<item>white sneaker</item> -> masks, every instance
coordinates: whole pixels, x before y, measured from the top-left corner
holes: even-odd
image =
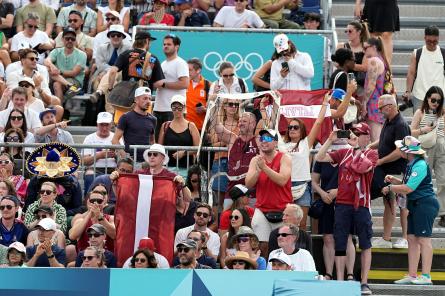
[[[394,284],[404,285],[413,284],[413,280],[416,280],[416,277],[413,277],[407,274],[402,278],[402,279],[394,281]]]
[[[421,275],[416,278],[417,279],[412,280],[412,284],[419,285],[431,285],[433,284],[431,278],[426,277],[422,275]]]
[[[393,248],[404,249],[408,248],[408,242],[407,240],[403,238],[400,238],[396,240],[397,241],[392,244],[392,246]]]
[[[372,242],[372,248],[392,248],[393,246],[392,242],[386,240],[381,237],[379,238],[375,238]]]

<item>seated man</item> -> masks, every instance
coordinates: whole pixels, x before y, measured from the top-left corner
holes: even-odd
[[[19,209],[20,201],[16,196],[8,195],[1,198],[0,205],[0,211],[1,215],[0,222],[0,245],[7,246],[16,241],[26,244],[26,240],[28,235],[28,230],[26,226],[20,220],[16,219],[16,215]]]
[[[320,25],[321,19],[320,14],[316,13],[306,13],[304,16],[304,28],[308,30],[318,30],[320,29]]]
[[[214,20],[214,26],[217,27],[242,28],[262,28],[265,26],[263,22],[256,12],[246,9],[248,2],[247,0],[238,1],[235,2],[234,6],[223,6],[216,16]]]
[[[198,230],[193,230],[188,234],[187,239],[189,239],[194,240],[197,244],[197,248],[199,255],[200,256],[196,259],[198,263],[209,266],[213,269],[217,269],[215,258],[206,255],[207,249],[206,241],[207,239],[206,234],[205,234]],[[175,257],[173,262],[173,266],[180,264],[179,257]]]
[[[59,13],[57,19],[56,32],[61,33],[64,28],[68,27],[69,23],[69,15],[71,11],[77,11],[81,13],[81,17],[83,21],[82,32],[92,37],[94,37],[96,34],[97,13],[94,10],[87,6],[88,1],[84,0],[75,0],[73,4],[69,6],[62,8]]]
[[[51,245],[51,239],[57,229],[55,221],[50,218],[44,218],[39,222],[37,227],[39,231],[38,236],[40,244],[27,247],[26,251],[28,259],[27,266],[32,267],[64,267],[66,260],[66,255],[65,250],[56,245]]]
[[[265,24],[267,28],[278,29],[301,29],[300,25],[289,20],[285,19],[283,14],[284,8],[291,4],[292,0],[255,0],[255,9],[257,13],[261,18]]]
[[[175,245],[177,250],[180,264],[177,265],[173,268],[178,269],[212,269],[209,266],[201,264],[197,261],[198,256],[199,258],[198,245],[193,239],[187,239]]]
[[[36,25],[38,25],[38,29],[46,33],[47,36],[51,36],[54,26],[57,20],[54,9],[40,2],[40,0],[29,1],[29,4],[23,6],[17,10],[15,18],[16,31],[19,32],[23,31],[26,20],[30,13],[34,13],[41,21],[41,23]]]
[[[192,9],[193,1],[191,0],[175,0],[174,2],[176,6],[177,11],[173,13],[175,20],[175,26],[186,26],[195,27],[210,26],[211,24],[208,15],[204,11],[197,9]]]
[[[65,130],[68,125],[68,121],[57,122],[56,117],[56,110],[54,109],[48,108],[39,114],[39,117],[41,121],[43,126],[36,130],[35,135],[35,143],[41,143],[60,142],[66,144],[74,144],[73,136],[69,132]]]
[[[46,58],[44,64],[48,67],[51,80],[54,82],[53,87],[56,96],[63,102],[65,94],[71,96],[80,92],[83,84],[87,59],[87,55],[82,51],[74,47],[77,35],[75,30],[71,28],[66,28],[62,35],[64,47],[54,49],[50,54],[48,58]]]
[[[277,252],[275,253],[270,255],[269,258],[269,264],[271,270],[286,270],[288,271],[292,270],[292,262],[289,256],[283,252]]]

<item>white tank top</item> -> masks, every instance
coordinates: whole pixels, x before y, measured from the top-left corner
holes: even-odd
[[[444,64],[442,54],[439,46],[437,46],[435,51],[432,52],[426,49],[426,46],[423,46],[421,55],[419,61],[417,71],[417,76],[414,83],[412,92],[413,96],[420,100],[424,100],[425,94],[431,86],[438,86],[444,89],[445,85],[444,68]],[[414,50],[414,55],[416,55],[416,50]]]

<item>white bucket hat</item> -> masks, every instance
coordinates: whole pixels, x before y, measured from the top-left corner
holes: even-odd
[[[161,154],[164,155],[164,159],[163,163],[165,166],[169,162],[169,158],[163,145],[159,144],[154,144],[150,146],[150,148],[145,150],[143,154],[144,161],[145,160],[148,164],[149,160],[148,153],[151,152],[156,152]]]

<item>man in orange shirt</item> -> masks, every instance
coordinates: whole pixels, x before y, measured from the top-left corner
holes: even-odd
[[[197,127],[201,132],[205,116],[207,103],[208,94],[210,86],[210,82],[208,81],[201,75],[202,65],[201,60],[194,58],[187,61],[189,69],[190,80],[186,95],[186,109],[187,107],[186,119],[194,123]]]

